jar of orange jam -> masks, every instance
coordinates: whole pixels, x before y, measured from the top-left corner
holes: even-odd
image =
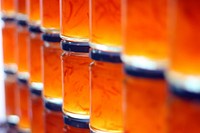
[[[122,0],[122,24],[123,30],[122,37],[123,43],[122,41],[123,47],[122,60],[127,64],[131,65],[135,67],[151,70],[163,70],[166,68],[168,57],[168,50],[167,27],[167,8],[168,10],[167,1],[169,0],[139,0],[141,1],[135,0]]]
[[[15,0],[15,7],[17,14],[17,19],[20,20],[27,20],[27,5],[26,4],[27,0]]]
[[[27,0],[26,3],[27,10],[27,14],[30,25],[39,25],[40,23],[40,0]]]
[[[31,87],[30,89],[31,93],[31,133],[44,133],[44,106],[42,95],[42,91]]]
[[[2,19],[4,23],[3,22],[2,33],[2,42],[3,52],[3,56],[4,70],[6,71],[10,71],[14,73],[18,72],[17,71],[17,67],[16,52],[18,50],[14,49],[17,47],[16,44],[16,39],[17,39],[16,37],[17,27],[15,23],[15,19],[13,18],[9,18],[4,16],[3,18],[2,16]]]
[[[165,79],[164,81],[164,76],[162,71],[149,71],[136,68],[129,66],[124,67],[126,75],[125,76],[125,82],[123,91],[124,97],[123,96],[124,116],[124,132],[133,133],[150,133],[148,132],[157,133],[167,133],[167,99],[167,87]]]
[[[89,79],[89,69],[88,69],[90,62],[91,64],[91,60],[89,57],[89,44],[86,42],[78,42],[62,41],[61,45],[64,52],[62,55],[62,68],[63,94],[63,113],[68,116],[74,118],[80,119],[84,119],[89,122],[89,114],[90,100]]]
[[[15,0],[1,0],[1,9],[2,15],[8,17],[12,18],[15,17],[16,12],[15,7]]]
[[[41,12],[40,10],[41,22],[42,29],[44,32],[51,33],[58,33],[60,29],[60,1],[58,0],[40,0],[41,4],[40,8]]]
[[[31,126],[31,110],[30,106],[31,108],[30,101],[30,94],[29,89],[28,82],[27,80],[18,78],[18,94],[17,92],[18,98],[17,96],[18,102],[19,109],[18,111],[20,120],[18,125],[19,131],[24,132],[30,132]]]
[[[42,50],[43,66],[43,87],[44,85],[43,91],[43,95],[45,100],[52,103],[53,104],[60,104],[61,107],[62,105],[62,89],[61,70],[61,57],[62,51],[60,48],[60,40],[59,34],[50,34],[44,33],[42,36],[44,43]]]
[[[123,77],[122,68],[122,64],[120,58],[120,54],[118,53],[111,53],[105,52],[98,50],[92,49],[90,52],[90,57],[95,61],[91,63],[90,70],[90,76],[91,74],[90,81],[91,98],[90,121],[90,128],[93,133],[102,132],[113,132],[122,133],[123,131],[122,110],[122,81]]]
[[[62,107],[58,104],[51,105],[53,104],[47,101],[45,103],[45,113],[44,117],[46,118],[44,118],[45,122],[44,120],[45,126],[45,133],[64,133],[64,124],[62,111]]]
[[[200,132],[200,128],[198,123],[200,122],[200,93],[195,91],[196,90],[190,90],[187,88],[182,88],[179,86],[171,84],[169,88],[170,88],[170,93],[171,93],[170,97],[169,110],[169,133],[189,133],[187,132],[194,133],[198,133],[199,130]]]
[[[83,42],[84,40],[84,42],[89,40],[89,15],[88,17],[89,11],[89,0],[75,0],[77,1],[71,0],[61,0],[61,34],[61,38],[65,40]]]
[[[17,23],[18,26],[17,27],[17,56],[18,73],[18,77],[21,79],[26,79],[27,81],[29,77],[28,66],[28,36],[29,38],[28,26],[27,22],[23,20],[18,20]]]
[[[122,51],[121,50],[121,43],[122,45],[121,38],[121,0],[90,0],[90,46],[93,48],[105,51],[118,52]]]
[[[18,98],[17,100],[17,81],[16,74],[10,71],[6,71],[5,74],[4,84],[5,86],[5,103],[6,111],[7,123],[13,125],[17,125],[19,121],[19,118],[17,112],[18,107],[17,106],[18,103],[17,102]]]

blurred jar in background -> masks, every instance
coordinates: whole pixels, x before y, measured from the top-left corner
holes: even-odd
[[[27,20],[27,10],[26,12],[27,8],[26,1],[28,0],[15,0],[15,9],[17,13],[17,20]]]
[[[40,8],[41,12],[40,10],[41,22],[42,29],[44,32],[51,33],[58,33],[60,29],[60,5],[59,0],[40,0],[41,4]]]
[[[30,26],[31,25],[33,25],[38,26],[40,23],[40,0],[27,0],[26,2],[27,10],[27,14]]]
[[[153,133],[166,133],[167,131],[167,102],[167,90],[166,81],[164,80],[164,76],[162,72],[158,72],[152,71],[153,72],[147,71],[139,71],[133,67],[129,66],[124,67],[126,75],[125,77],[125,81],[123,93],[124,115],[124,128],[125,132],[132,133],[149,133],[150,130]]]
[[[93,48],[105,51],[116,52],[120,52],[121,50],[121,1],[119,0],[90,0],[90,46]]]
[[[117,53],[111,53],[105,52],[98,50],[92,49],[90,52],[90,57],[95,61],[91,63],[90,70],[90,76],[91,101],[90,122],[90,129],[93,133],[100,132],[114,132],[121,133],[123,132],[122,113],[122,81],[123,77],[122,70],[122,64],[120,59],[120,55]]]
[[[145,69],[150,70],[164,70],[166,66],[168,57],[168,51],[167,28],[167,0],[139,0],[141,1],[135,0],[122,0],[122,24],[123,28],[122,32],[123,48],[122,58],[123,62],[137,68]]]
[[[10,18],[14,18],[16,13],[15,6],[15,0],[1,0],[1,9],[2,15]]]

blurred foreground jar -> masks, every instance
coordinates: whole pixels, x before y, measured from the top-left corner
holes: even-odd
[[[51,33],[58,33],[60,29],[60,5],[59,0],[40,0],[41,4],[40,8],[41,12],[40,10],[41,22],[42,29],[44,32]]]
[[[62,106],[62,89],[61,70],[61,57],[62,51],[60,48],[60,40],[59,34],[50,34],[44,33],[42,36],[44,43],[42,50],[43,66],[43,86],[44,84],[43,92],[44,100],[45,100],[52,103],[53,104],[60,104],[58,105]]]
[[[2,15],[7,17],[11,18],[15,17],[15,12],[16,14],[15,9],[15,0],[1,0],[1,11]]]
[[[135,0],[122,0],[122,16],[123,36],[122,34],[123,40],[123,48],[122,59],[124,63],[131,65],[137,68],[152,70],[164,70],[166,66],[168,55],[168,51],[167,28],[167,0],[139,0],[141,1]]]
[[[90,0],[90,29],[91,27],[90,34],[90,46],[93,48],[105,51],[120,52],[121,50],[121,0]]]
[[[6,112],[7,122],[10,124],[14,125],[18,124],[19,120],[19,118],[17,112],[18,107],[17,106],[18,102],[17,95],[17,81],[16,74],[9,71],[6,71],[5,73],[5,77],[6,76],[4,81],[5,87],[5,102]]]
[[[124,67],[126,73],[123,94],[124,113],[124,128],[125,132],[130,133],[150,133],[148,132],[157,133],[167,133],[167,99],[167,90],[166,81],[164,80],[164,76],[162,70],[161,72],[157,71],[148,71],[137,69],[133,67],[129,66]]]
[[[65,40],[81,42],[85,42],[89,40],[89,18],[88,13],[89,15],[89,0],[75,0],[77,1],[71,0],[61,0],[61,38]]]
[[[90,120],[90,128],[93,133],[100,132],[118,133],[122,133],[123,132],[122,113],[122,81],[123,77],[122,70],[122,64],[121,62],[119,53],[110,53],[92,49],[90,52],[90,57],[95,61],[91,63],[90,70],[91,99]]]
[[[6,71],[10,71],[14,73],[18,72],[17,71],[17,67],[16,63],[17,63],[16,57],[17,53],[16,54],[17,50],[16,51],[17,47],[16,41],[17,37],[16,38],[17,31],[17,27],[15,22],[16,22],[14,18],[2,17],[2,19],[4,23],[3,22],[2,33],[2,40],[3,52],[3,56],[4,70]]]
[[[64,133],[64,124],[62,110],[61,106],[58,104],[59,105],[54,104],[53,106],[51,102],[50,104],[47,100],[45,103],[45,117],[44,115],[45,119],[44,117],[45,123],[44,121],[45,125],[45,133]]]
[[[89,57],[89,44],[86,42],[76,42],[62,41],[62,48],[65,52],[62,55],[62,66],[63,94],[63,110],[64,114],[75,119],[82,119],[88,122],[89,120],[89,114],[90,100],[89,79],[89,64],[91,63],[91,59]]]
[[[29,24],[33,26],[33,25],[37,26],[40,25],[40,3],[41,5],[40,0],[27,0],[26,2],[27,10],[27,14],[29,22]]]
[[[31,117],[30,119],[31,111],[30,98],[30,94],[28,85],[28,81],[23,79],[18,78],[18,94],[17,92],[18,97],[17,97],[19,101],[18,102],[19,109],[18,111],[20,120],[19,122],[19,126],[18,124],[19,131],[24,132],[30,132],[31,124]]]

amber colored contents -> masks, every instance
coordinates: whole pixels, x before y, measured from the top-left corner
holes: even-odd
[[[40,0],[42,1],[41,4],[41,24],[43,28],[47,31],[52,30],[59,31],[60,27],[60,7],[59,0]]]
[[[29,59],[29,68],[30,78],[30,82],[42,82],[42,53],[41,49],[43,44],[43,42],[41,38],[41,34],[35,33],[30,33],[29,46],[28,50],[29,52],[28,51],[29,57],[28,55]]]
[[[16,76],[14,75],[7,75],[5,81],[5,100],[6,114],[7,116],[12,115],[17,115],[17,97],[16,92],[17,94],[17,89]]]
[[[43,113],[44,109],[43,100],[41,96],[39,96],[32,94],[31,97],[32,112],[31,123],[31,133],[44,133],[44,117]]]
[[[90,133],[90,130],[85,128],[77,128],[69,125],[65,125],[65,133]]]
[[[39,24],[40,18],[40,0],[27,0],[27,10],[28,18],[32,25],[33,24]]]
[[[198,100],[194,101],[186,99],[181,98],[176,96],[172,96],[172,98],[170,104],[169,111],[170,109],[169,115],[170,113],[169,128],[169,132],[167,133],[199,133],[200,129],[199,122],[200,124],[200,101]]]
[[[67,53],[63,56],[62,60],[63,70],[63,80],[64,84],[63,85],[64,92],[63,103],[64,101],[63,107],[63,111],[70,116],[70,113],[74,115],[70,117],[75,117],[76,114],[78,118],[81,115],[87,119],[89,119],[90,96],[89,81],[89,64],[91,63],[91,59],[89,58],[87,53],[83,55],[83,53],[81,56],[81,53]]]
[[[16,34],[17,30],[16,25],[14,22],[5,22],[3,27],[2,30],[2,37],[3,41],[2,39],[3,50],[4,64],[10,65],[8,64],[15,64],[17,63],[16,58]]]
[[[166,133],[167,129],[167,103],[166,105],[167,97],[167,91],[166,82],[162,79],[154,79],[138,77],[132,77],[127,75],[126,78],[124,94],[124,104],[125,109],[124,116],[124,125],[125,133],[150,133],[148,132],[155,133]]]
[[[171,39],[172,38],[171,44],[172,48],[170,61],[170,69],[174,71],[180,72],[185,74],[196,75],[200,75],[200,68],[199,70],[200,64],[200,45],[199,47],[200,41],[200,33],[199,35],[200,29],[200,21],[199,16],[200,8],[200,1],[196,0],[189,0],[191,1],[183,0],[175,0],[174,11],[172,7],[171,13],[172,12],[174,13],[172,14],[171,14],[172,24],[170,25],[174,25],[170,28]],[[170,2],[174,2],[173,0]]]
[[[59,42],[57,43],[49,43],[44,46],[43,47],[43,80],[44,88],[43,93],[46,99],[47,98],[57,98],[62,99],[62,88],[61,71],[61,60],[60,58],[62,51],[60,48],[60,46]]]
[[[1,0],[1,11],[6,15],[13,15],[15,12],[15,0]]]
[[[122,16],[123,20],[123,41],[124,49],[123,54],[127,56],[139,56],[147,58],[151,60],[163,60],[167,59],[168,54],[167,29],[167,0],[123,0],[123,12]]]
[[[26,0],[16,0],[15,2],[17,6],[16,5],[17,11],[17,13],[25,15],[27,14],[26,9]]]
[[[45,109],[45,133],[64,133],[64,125],[63,116],[62,112],[50,111],[52,110]]]
[[[19,129],[24,130],[30,130],[31,123],[30,116],[31,109],[30,102],[30,96],[29,89],[27,84],[19,83],[19,98],[18,96],[19,100],[19,116],[20,120],[19,125]]]
[[[18,26],[17,37],[17,43],[18,49],[17,56],[18,58],[17,57],[18,70],[20,72],[28,72],[28,38],[29,34],[28,29],[27,27]]]
[[[122,77],[123,79],[122,70],[122,64],[115,64],[104,62],[95,61],[93,65],[91,67],[91,103],[90,126],[93,131],[98,130],[106,132],[121,132],[123,131],[122,118]]]
[[[119,0],[91,0],[91,25],[91,32],[90,39],[91,43],[105,45],[111,47],[120,47],[121,45],[121,1]]]
[[[67,39],[73,41],[73,37],[75,39],[84,39],[88,40],[89,36],[89,0],[75,0],[77,1],[71,0],[61,0],[62,9],[60,10],[62,11],[61,14],[61,34],[63,37],[67,37]]]

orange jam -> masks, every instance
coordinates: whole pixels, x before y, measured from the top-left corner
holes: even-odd
[[[8,16],[9,16],[13,17],[15,13],[15,0],[1,0],[1,10],[3,14],[3,15]]]
[[[71,117],[81,119],[89,119],[90,96],[89,81],[89,65],[91,62],[91,60],[88,53],[89,51],[89,44],[87,43],[80,43],[64,41],[62,43],[63,50],[65,50],[65,51],[62,55],[62,74],[63,84],[63,113]],[[88,49],[84,52],[84,48]],[[70,48],[74,46],[74,49]],[[79,50],[79,52],[75,51]]]
[[[42,27],[45,32],[59,32],[60,26],[60,7],[59,0],[41,0],[41,23]]]
[[[90,130],[89,129],[81,128],[74,127],[69,125],[65,125],[65,133],[90,133]]]
[[[90,15],[90,25],[91,30],[90,39],[91,47],[101,50],[110,51],[115,51],[119,52],[121,49],[121,0],[91,0],[90,4],[91,8]]]
[[[128,64],[136,67],[154,70],[159,69],[165,69],[166,61],[168,57],[168,51],[167,28],[167,0],[122,0],[122,11],[123,39],[123,61]]]
[[[30,21],[31,25],[39,25],[40,23],[40,0],[27,0],[26,7],[27,5],[27,10],[28,20]]]
[[[112,53],[107,53],[101,52],[97,50],[92,50],[90,53],[90,57],[95,60],[91,65],[90,70],[91,80],[90,78],[91,90],[91,109],[90,114],[90,129],[94,132],[114,132],[121,133],[123,132],[122,113],[122,81],[123,77],[122,70],[122,64],[120,59],[119,54],[115,55],[116,54],[112,55]]]
[[[77,1],[71,0],[61,0],[61,35],[63,39],[66,39],[70,41],[80,40],[83,41],[88,41],[89,35],[89,0],[75,0]]]
[[[127,74],[125,77],[124,96],[124,105],[125,109],[124,110],[124,129],[126,133],[150,133],[148,132],[155,133],[166,133],[167,131],[167,103],[166,105],[167,97],[167,88],[165,80],[161,77],[145,77],[148,76],[152,76],[149,74],[137,76]]]

